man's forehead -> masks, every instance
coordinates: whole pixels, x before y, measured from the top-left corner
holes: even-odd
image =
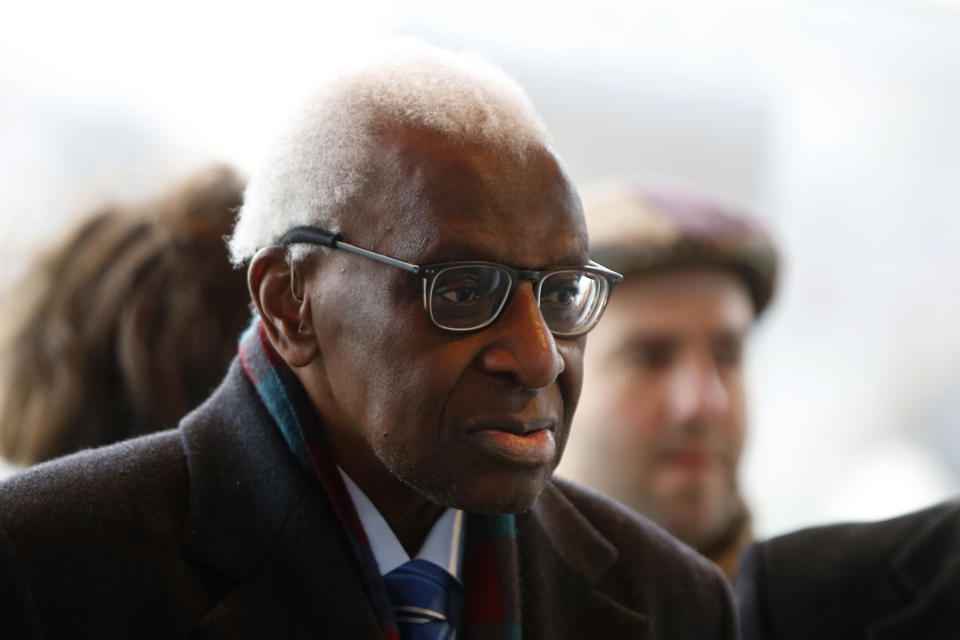
[[[690,267],[643,274],[628,274],[613,296],[607,313],[612,318],[620,318],[638,330],[663,333],[744,332],[752,325],[755,315],[748,288],[742,279],[729,270],[712,267]]]
[[[499,149],[487,144],[448,140],[437,134],[416,132],[385,137],[378,159],[377,183],[371,194],[372,207],[364,231],[378,237],[372,240],[406,258],[427,263],[463,259],[489,259],[528,267],[585,260],[587,252],[586,232],[579,198],[553,154],[543,147],[529,150],[521,157],[516,150]]]
[[[449,262],[460,260],[487,260],[501,263],[520,269],[534,269],[568,265],[586,264],[588,257],[586,237],[574,228],[562,225],[535,228],[519,225],[514,229],[504,228],[493,230],[485,226],[457,220],[445,225],[434,242],[425,248],[421,258],[424,263]]]

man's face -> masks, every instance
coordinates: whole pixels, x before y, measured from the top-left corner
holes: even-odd
[[[744,337],[755,315],[746,286],[730,272],[714,268],[688,268],[627,277],[612,298],[604,318],[592,334],[584,371],[587,378],[574,446],[581,479],[648,516],[694,547],[702,548],[727,529],[742,512],[735,476],[744,436],[745,416],[742,356]]]
[[[339,250],[323,256],[307,284],[321,354],[305,385],[322,416],[337,459],[352,477],[362,476],[367,489],[403,482],[438,504],[485,512],[512,512],[530,507],[560,458],[581,385],[583,339],[557,339],[544,327],[530,283],[521,283],[496,323],[480,331],[460,335],[435,328],[424,311],[420,276]],[[488,260],[520,268],[583,265],[587,260],[587,242],[579,200],[549,151],[537,151],[523,164],[490,149],[467,145],[454,146],[432,133],[394,132],[385,140],[379,161],[377,186],[362,207],[343,216],[342,231],[348,242],[420,265],[459,260]]]

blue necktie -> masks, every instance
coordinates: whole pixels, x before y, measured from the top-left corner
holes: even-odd
[[[455,640],[462,610],[462,587],[457,579],[436,564],[420,559],[414,559],[403,564],[384,576],[388,592],[392,602],[401,637],[405,640]]]

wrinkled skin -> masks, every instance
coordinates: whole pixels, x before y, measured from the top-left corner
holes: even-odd
[[[331,251],[311,262],[303,275],[305,329],[315,337],[316,356],[295,369],[321,415],[335,458],[382,512],[405,547],[416,549],[442,508],[452,506],[475,512],[517,512],[530,507],[562,454],[581,385],[583,339],[556,339],[543,324],[530,283],[522,283],[496,323],[476,333],[454,334],[434,327],[423,308],[420,277],[344,251]],[[551,152],[542,148],[530,154],[525,163],[485,147],[451,143],[432,133],[393,130],[385,135],[371,191],[342,218],[342,232],[347,242],[420,265],[457,260],[491,260],[522,269],[585,264],[589,257],[580,201]],[[507,423],[544,426],[547,457],[533,460],[498,450],[476,434]]]
[[[744,437],[746,419],[742,356],[743,341],[755,315],[749,294],[741,279],[722,269],[702,267],[627,276],[608,306],[607,312],[590,337],[590,349],[585,362],[586,383],[570,454],[561,470],[647,515],[693,547],[704,549],[729,532],[731,524],[743,517],[743,505],[737,489],[736,472]]]

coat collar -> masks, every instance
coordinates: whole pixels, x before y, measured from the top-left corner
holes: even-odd
[[[547,484],[531,511],[532,525],[538,528],[544,540],[549,542],[557,556],[582,576],[589,584],[594,585],[606,574],[619,558],[619,552],[580,512],[567,498],[553,480]]]
[[[957,613],[960,609],[960,501],[951,501],[910,517],[910,524],[919,530],[905,544],[890,564],[890,574],[904,596],[904,604],[893,613],[878,620],[868,630],[867,637],[873,640],[905,640],[909,638],[948,637],[956,632]]]
[[[651,619],[613,599],[604,592],[604,580],[619,560],[619,553],[614,545],[599,532],[564,494],[562,481],[552,480],[546,486],[532,509],[517,518],[519,552],[521,563],[521,584],[535,587],[522,590],[522,606],[525,637],[568,639],[596,637],[598,629],[603,629],[603,637],[646,639],[653,637]],[[565,612],[561,618],[555,614],[559,611]]]

